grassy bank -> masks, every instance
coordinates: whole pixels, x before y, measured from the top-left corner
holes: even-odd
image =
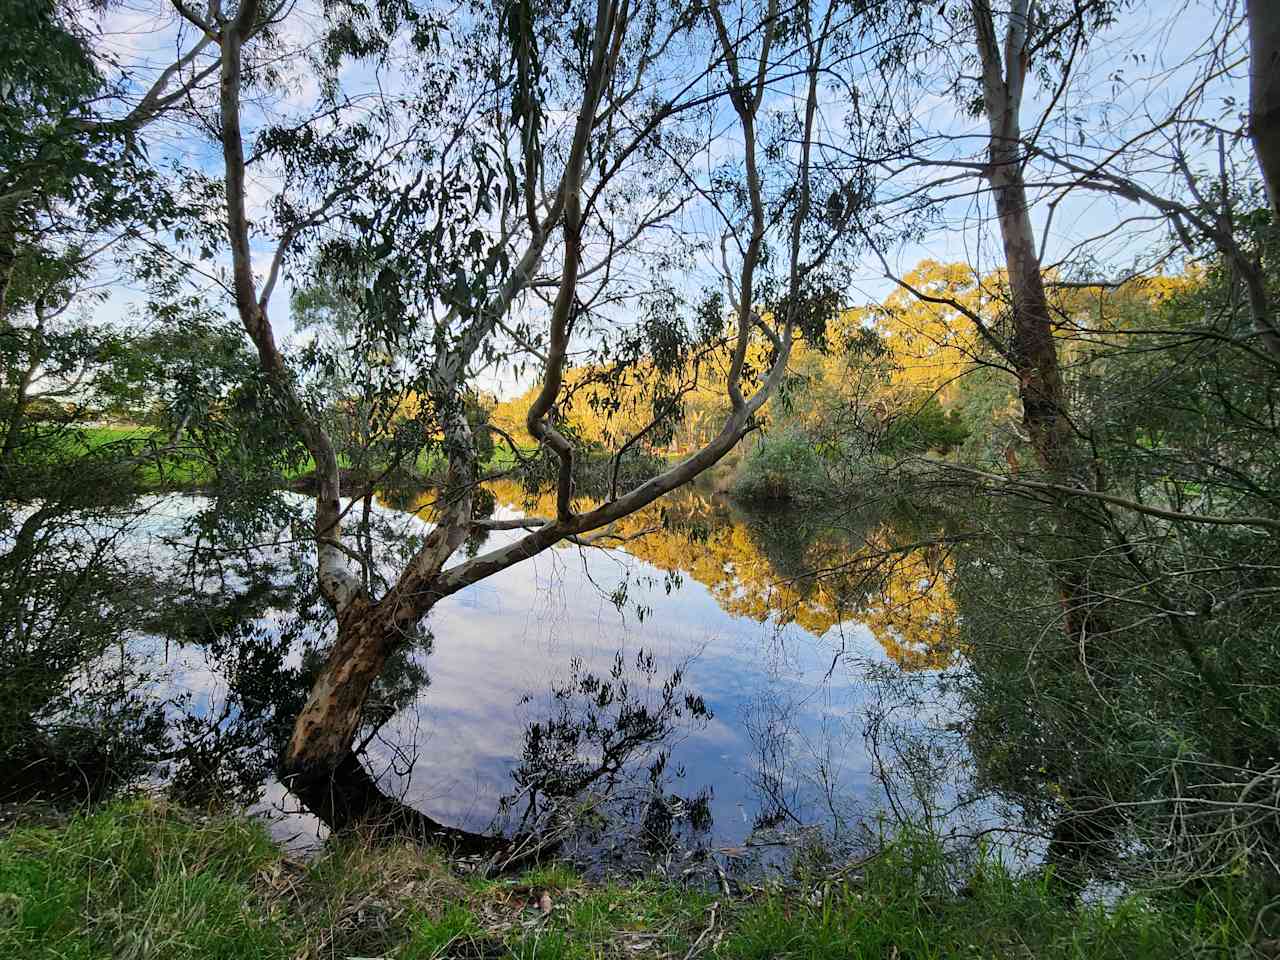
[[[139,492],[158,492],[204,489],[216,479],[211,465],[179,448],[143,462],[136,468],[135,477]],[[63,439],[56,449],[56,457],[65,460],[71,460],[98,452],[112,444],[127,445],[130,456],[145,455],[147,441],[153,439],[162,446],[163,440],[152,428],[127,425],[96,425],[81,428],[72,436]],[[411,468],[419,477],[426,478],[443,475],[445,460],[437,449],[424,449],[418,455]],[[492,456],[481,466],[487,473],[512,469],[518,462],[515,452],[504,442],[494,444]],[[285,470],[280,479],[285,485],[314,473],[314,462],[307,458]],[[352,464],[344,457],[339,457],[339,465],[345,469]],[[534,452],[534,447],[521,451],[526,454]]]
[[[133,481],[141,492],[192,489],[207,485],[214,479],[208,465],[178,451],[168,451],[159,455],[152,455],[150,444],[163,447],[165,439],[152,428],[122,424],[85,426],[58,435],[41,453],[51,467],[56,464],[82,464],[88,460],[103,463],[115,462],[124,457],[143,459],[133,469]]]
[[[181,447],[156,455],[149,453],[148,441],[163,447],[163,438],[153,428],[121,424],[84,426],[65,436],[45,454],[53,461],[70,462],[95,454],[102,455],[114,444],[119,455],[141,458],[131,474],[139,492],[197,491],[209,487],[216,479],[213,465]],[[399,475],[424,483],[441,482],[448,464],[439,446],[421,449],[412,463],[405,463]],[[525,459],[537,454],[537,446],[532,444],[514,449],[504,440],[498,440],[480,466],[483,473],[496,474],[512,471]],[[602,492],[612,464],[612,456],[579,456],[578,462],[583,474],[579,481],[579,490]],[[306,457],[283,469],[278,477],[283,486],[314,477],[315,462]],[[622,483],[637,483],[668,464],[661,458],[655,457],[622,474]],[[339,467],[346,470],[352,467],[349,457],[338,455]],[[549,472],[546,479],[550,489],[555,473]]]
[[[731,899],[683,889],[657,879],[608,884],[587,883],[565,867],[546,867],[515,878],[479,879],[454,872],[437,854],[409,846],[371,848],[355,840],[333,843],[309,863],[286,856],[272,844],[258,823],[240,816],[197,816],[148,800],[116,804],[51,826],[19,825],[0,836],[0,958],[147,958],[221,960],[288,958],[573,958],[698,957],[745,958],[1160,957],[1206,953],[1235,957],[1251,926],[1253,904],[1237,900],[1230,885],[1187,899],[1126,899],[1110,907],[1067,908],[1040,880],[1014,879],[988,862],[959,895],[937,881],[939,862],[928,844],[898,842],[858,869],[763,887]]]

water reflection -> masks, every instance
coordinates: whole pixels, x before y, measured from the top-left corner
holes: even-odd
[[[906,669],[942,669],[953,659],[957,608],[949,590],[955,564],[940,538],[940,525],[872,511],[852,512],[797,510],[780,505],[775,509],[744,510],[724,497],[690,485],[619,521],[608,531],[617,549],[658,569],[668,585],[688,576],[706,588],[726,614],[779,625],[794,624],[819,637],[841,624],[855,620],[869,628],[890,658]],[[513,480],[489,484],[498,504],[515,515],[554,515],[554,494],[531,492]],[[435,497],[428,491],[408,507],[429,518]],[[599,504],[588,500],[577,505],[587,510]]]
[[[430,633],[386,679],[362,737],[367,764],[386,789],[445,823],[485,831],[499,813],[508,828],[555,808],[556,776],[585,776],[598,769],[622,730],[641,731],[638,707],[662,718],[632,744],[624,763],[585,784],[599,814],[629,820],[646,840],[678,838],[739,850],[813,827],[837,837],[862,814],[885,806],[885,763],[867,746],[868,663],[928,672],[950,662],[955,614],[948,587],[951,557],[938,547],[911,547],[927,537],[907,523],[870,515],[806,517],[746,513],[701,490],[689,489],[621,522],[606,549],[569,546],[548,551],[441,602],[429,618]],[[305,563],[292,568],[291,600],[276,607],[268,590],[241,624],[180,651],[175,686],[186,689],[187,740],[199,745],[177,783],[229,786],[216,758],[240,754],[241,785],[278,802],[285,796],[267,777],[274,748],[331,629],[321,609],[309,605]],[[432,498],[428,493],[408,511],[377,510],[389,544],[426,529]],[[550,506],[511,483],[493,486],[497,510],[502,514],[539,513]],[[596,849],[625,849],[631,841],[600,831]],[[491,546],[520,533],[493,532]],[[613,686],[602,700],[600,679]]]

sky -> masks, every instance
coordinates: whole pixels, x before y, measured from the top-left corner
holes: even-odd
[[[1054,100],[1054,90],[1029,82],[1022,124],[1029,130],[1051,99],[1056,109],[1043,131],[1049,142],[1083,156],[1101,156],[1111,147],[1162,119],[1184,94],[1194,73],[1186,64],[1206,49],[1206,38],[1221,30],[1220,11],[1210,2],[1131,4],[1114,27],[1095,37],[1075,68],[1078,81]],[[1133,219],[1137,209],[1111,197],[1076,192],[1050,205],[1051,194],[1040,195],[1031,209],[1036,230],[1044,236],[1045,263],[1051,263],[1085,242],[1095,270],[1115,274],[1148,253],[1164,231],[1149,220]],[[938,208],[936,224],[919,238],[894,245],[888,252],[889,265],[901,276],[922,259],[969,262],[982,273],[997,266],[1001,258],[998,235],[993,228],[990,198],[971,180],[947,190],[953,198]],[[167,0],[128,0],[110,9],[101,22],[100,48],[128,67],[139,90],[195,38],[193,30],[172,12]],[[914,103],[917,121],[946,140],[938,155],[972,158],[981,154],[986,120],[965,116],[949,93],[936,84],[920,89]],[[189,127],[161,123],[146,131],[152,158],[177,162],[219,177],[221,159],[215,144]],[[318,82],[299,57],[279,64],[291,80],[288,93],[269,102],[247,103],[245,123],[249,136],[267,120],[308,114],[318,94]],[[1248,97],[1245,71],[1239,65],[1206,89],[1199,113],[1234,128]],[[341,88],[354,98],[375,88],[394,96],[408,87],[402,76],[358,62],[343,69]],[[321,25],[317,0],[298,0],[279,29],[287,48],[304,49],[314,43]],[[892,287],[877,257],[866,256],[855,268],[847,295],[851,304],[881,299]],[[252,218],[262,215],[275,195],[289,186],[260,165],[252,169],[248,186]],[[111,321],[125,318],[141,304],[141,291],[123,280],[112,285],[109,299],[98,315]],[[295,276],[286,268],[269,310],[280,338],[295,339],[288,306]],[[737,137],[727,110],[708,119],[717,131],[706,147],[708,168],[722,154],[735,150]],[[819,125],[839,132],[849,109],[843,88],[824,90]],[[947,173],[927,166],[907,166],[885,186],[886,193],[919,187]],[[1147,183],[1168,189],[1169,163],[1158,154],[1138,158],[1134,174]],[[477,386],[505,396],[521,391],[529,378],[488,372]],[[253,249],[258,274],[264,275],[275,247],[260,236]],[[788,110],[795,90],[781,85],[772,92],[765,110]],[[1191,147],[1192,166],[1216,164],[1216,147],[1211,143]],[[707,209],[688,209],[679,222],[707,230]],[[939,49],[935,64],[954,68],[964,49]],[[691,290],[708,281],[709,270],[676,280]],[[1242,30],[1226,56],[1229,63],[1241,57]],[[524,308],[535,322],[540,308],[536,302]],[[1248,168],[1243,148],[1234,157]],[[568,117],[570,104],[551,116]],[[211,269],[226,269],[225,255]],[[208,282],[193,274],[193,283],[208,287]],[[874,75],[855,82],[874,85]]]

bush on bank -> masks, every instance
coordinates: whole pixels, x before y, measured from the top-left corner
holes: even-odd
[[[763,438],[758,445],[743,456],[733,481],[731,493],[735,499],[745,503],[788,502],[798,504],[814,504],[834,496],[834,490],[813,440],[797,429],[787,429]]]

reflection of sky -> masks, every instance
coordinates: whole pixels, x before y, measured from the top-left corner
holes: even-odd
[[[732,844],[747,838],[756,816],[776,811],[779,798],[802,824],[829,823],[832,808],[869,812],[885,805],[863,735],[865,702],[873,692],[864,675],[864,665],[889,662],[867,627],[847,621],[817,636],[794,623],[758,622],[726,613],[706,587],[689,577],[668,595],[662,570],[619,551],[570,547],[551,550],[493,576],[439,603],[426,622],[436,641],[426,664],[431,679],[414,704],[388,724],[370,748],[370,764],[390,790],[445,822],[480,830],[488,826],[519,762],[526,724],[549,715],[551,687],[567,678],[572,658],[581,658],[584,669],[605,676],[619,651],[630,666],[641,649],[656,657],[653,698],[670,672],[684,666],[684,690],[701,695],[715,716],[709,723],[679,726],[667,770],[684,772],[670,789],[686,798],[710,787],[715,839]],[[166,655],[164,689],[190,695],[184,709],[197,715],[217,715],[228,696],[228,682],[197,648],[163,648],[163,641],[140,637],[135,649],[153,660]],[[197,500],[168,497],[159,503],[149,533],[172,536],[177,521]],[[293,815],[276,825],[278,837],[314,834],[314,824]],[[266,785],[262,807],[296,809],[276,783]],[[625,579],[628,600],[620,611],[609,597]],[[940,726],[948,719],[945,709],[934,718],[921,711],[914,720]],[[379,509],[385,517],[425,530],[419,522]],[[159,564],[164,549],[142,547]],[[262,620],[269,629],[278,612]],[[823,795],[824,780],[834,796]]]
[[[605,674],[619,651],[629,664],[642,649],[658,658],[656,685],[685,663],[684,688],[703,697],[715,716],[708,724],[680,727],[668,769],[685,771],[674,791],[688,797],[710,786],[716,834],[725,841],[744,838],[753,819],[770,806],[759,787],[767,750],[771,773],[780,773],[789,807],[806,823],[823,816],[809,767],[820,758],[835,756],[840,788],[862,800],[873,785],[861,733],[862,684],[847,665],[854,659],[886,659],[866,627],[842,623],[820,638],[794,624],[784,626],[728,615],[704,586],[691,578],[667,595],[662,571],[618,550],[568,548],[551,550],[502,572],[440,603],[427,621],[436,643],[427,664],[431,681],[414,708],[400,715],[384,732],[385,745],[373,747],[375,769],[387,769],[387,786],[445,821],[480,829],[487,825],[518,761],[525,724],[547,714],[550,686],[567,676],[571,659],[580,657],[585,669]],[[628,600],[620,612],[609,597],[625,579]],[[409,773],[396,761],[395,750],[408,751],[416,758]],[[781,772],[772,769],[781,756],[787,760]]]

